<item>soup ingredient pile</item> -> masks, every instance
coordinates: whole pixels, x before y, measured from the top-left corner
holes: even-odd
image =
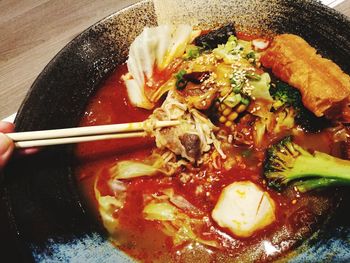
[[[177,126],[155,129],[151,124],[147,131],[156,143],[144,153],[130,151],[127,157],[117,157],[109,167],[101,170],[95,181],[94,190],[103,224],[111,235],[114,243],[137,258],[143,258],[138,251],[147,251],[147,244],[141,244],[138,237],[150,238],[147,228],[169,248],[170,254],[175,258],[186,250],[187,246],[200,246],[210,251],[221,251],[234,258],[247,248],[257,253],[264,250],[263,243],[277,237],[281,239],[272,246],[279,254],[289,249],[297,240],[290,241],[294,235],[304,236],[312,233],[311,222],[317,222],[317,216],[327,210],[311,204],[325,202],[322,196],[314,196],[306,192],[327,186],[346,184],[349,180],[349,162],[340,158],[348,158],[350,133],[347,127],[349,116],[350,77],[331,61],[321,57],[306,41],[296,35],[286,34],[277,36],[273,39],[236,32],[234,24],[229,24],[221,28],[209,31],[194,29],[189,25],[170,26],[166,25],[145,29],[132,43],[126,64],[127,72],[121,77],[127,92],[127,103],[148,113],[149,123],[175,119],[181,123]],[[295,216],[301,214],[306,217]]]

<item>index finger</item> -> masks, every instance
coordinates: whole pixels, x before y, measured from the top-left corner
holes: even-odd
[[[13,123],[4,121],[0,121],[0,132],[5,133],[9,133],[14,131],[14,125]]]

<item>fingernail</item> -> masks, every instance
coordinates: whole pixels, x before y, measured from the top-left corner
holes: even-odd
[[[12,142],[7,136],[2,133],[0,133],[0,155],[4,154],[9,150],[13,143]]]

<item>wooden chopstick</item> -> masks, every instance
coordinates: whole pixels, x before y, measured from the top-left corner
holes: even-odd
[[[14,141],[16,148],[21,148],[45,146],[51,145],[66,144],[84,142],[101,140],[123,138],[141,137],[146,136],[145,127],[147,122],[136,122],[132,123],[117,124],[107,125],[93,126],[74,128],[70,128],[50,130],[35,131],[12,133],[6,133],[7,136]],[[159,121],[154,124],[153,128],[160,128],[178,125],[180,121]]]
[[[135,132],[131,133],[111,134],[86,136],[76,137],[59,138],[53,139],[34,140],[22,141],[14,142],[16,148],[22,148],[37,147],[55,145],[66,144],[79,143],[84,142],[95,141],[111,139],[130,138],[137,137],[143,137],[147,135],[147,133],[143,132]]]

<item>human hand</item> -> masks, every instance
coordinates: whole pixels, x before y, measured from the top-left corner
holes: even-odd
[[[11,122],[0,121],[0,171],[4,168],[11,156],[14,148],[14,144],[12,140],[3,133],[8,133],[13,132],[14,128],[14,126]]]

